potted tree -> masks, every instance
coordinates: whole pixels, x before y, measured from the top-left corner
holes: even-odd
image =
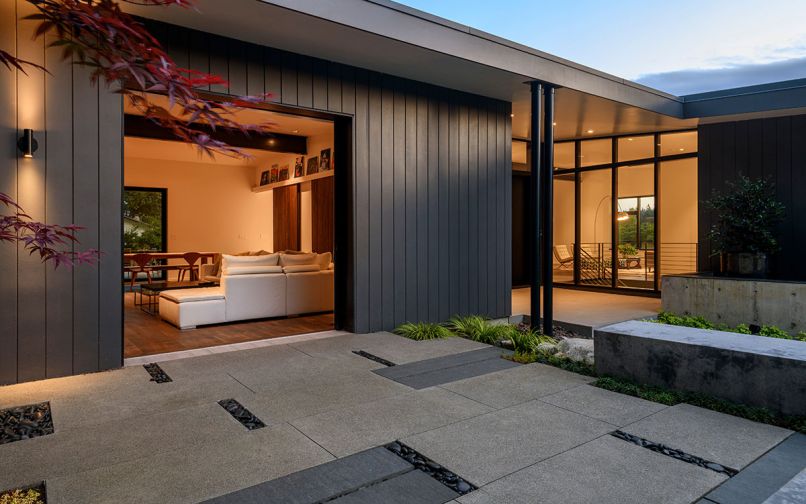
[[[776,228],[783,220],[785,208],[775,197],[773,183],[764,179],[751,179],[743,176],[735,183],[728,183],[728,191],[714,194],[707,204],[714,211],[716,219],[708,235],[712,245],[714,255],[720,255],[720,272],[727,275],[757,277],[767,276],[768,256],[778,251],[780,246],[776,236]]]

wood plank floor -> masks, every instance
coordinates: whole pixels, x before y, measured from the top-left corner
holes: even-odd
[[[163,321],[157,316],[147,314],[134,305],[133,293],[126,293],[124,300],[124,354],[125,358],[186,350],[307,333],[330,330],[334,328],[333,313],[328,313],[286,318],[266,319],[201,327],[193,330],[182,331]]]

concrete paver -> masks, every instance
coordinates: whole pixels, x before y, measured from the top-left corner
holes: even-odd
[[[726,479],[724,475],[662,455],[610,436],[604,436],[517,472],[486,486],[482,490],[490,496],[490,500],[466,500],[467,504],[478,502],[492,502],[504,504],[533,504],[537,495],[541,504],[689,504]]]
[[[644,438],[735,469],[741,469],[791,435],[792,431],[685,404],[678,404],[625,427],[621,430]]]
[[[532,401],[401,439],[408,445],[438,463],[442,464],[477,486],[481,486],[501,477],[591,440],[612,431],[614,426],[538,401]]]

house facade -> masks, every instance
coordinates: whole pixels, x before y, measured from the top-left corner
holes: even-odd
[[[542,131],[554,139],[554,258],[556,283],[573,287],[634,290],[656,295],[662,274],[714,268],[705,235],[712,217],[700,202],[740,173],[773,178],[788,215],[783,235],[784,249],[774,264],[781,276],[802,281],[806,271],[795,252],[806,234],[803,203],[796,193],[806,175],[806,80],[684,97],[672,96],[385,0],[307,1],[200,1],[198,10],[130,6],[181,66],[224,76],[230,86],[200,90],[212,97],[270,94],[260,109],[333,123],[334,191],[335,327],[357,332],[388,330],[405,321],[442,321],[455,314],[511,315],[512,286],[529,282],[530,176],[533,127],[530,82],[539,81],[556,89],[555,121]],[[120,96],[89,84],[89,72],[60,59],[58,49],[46,49],[44,40],[32,38],[35,22],[20,20],[34,9],[24,0],[8,0],[0,8],[0,48],[46,67],[51,73],[0,71],[0,113],[6,155],[0,161],[0,191],[12,195],[34,219],[82,225],[81,246],[102,250],[99,266],[56,270],[8,244],[0,247],[0,385],[121,367],[124,355],[123,214],[126,114]],[[23,158],[15,145],[23,129],[32,129],[40,145],[33,158]],[[614,251],[628,245],[637,251],[622,257]]]

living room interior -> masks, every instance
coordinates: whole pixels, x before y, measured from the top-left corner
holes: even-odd
[[[123,226],[124,355],[128,358],[328,330],[334,328],[334,155],[334,123],[327,120],[253,108],[238,110],[235,119],[242,124],[267,124],[267,133],[216,132],[240,137],[237,146],[248,158],[203,154],[193,145],[171,139],[159,125],[145,121],[134,107],[125,107]],[[165,97],[151,96],[156,103],[169,107]]]

